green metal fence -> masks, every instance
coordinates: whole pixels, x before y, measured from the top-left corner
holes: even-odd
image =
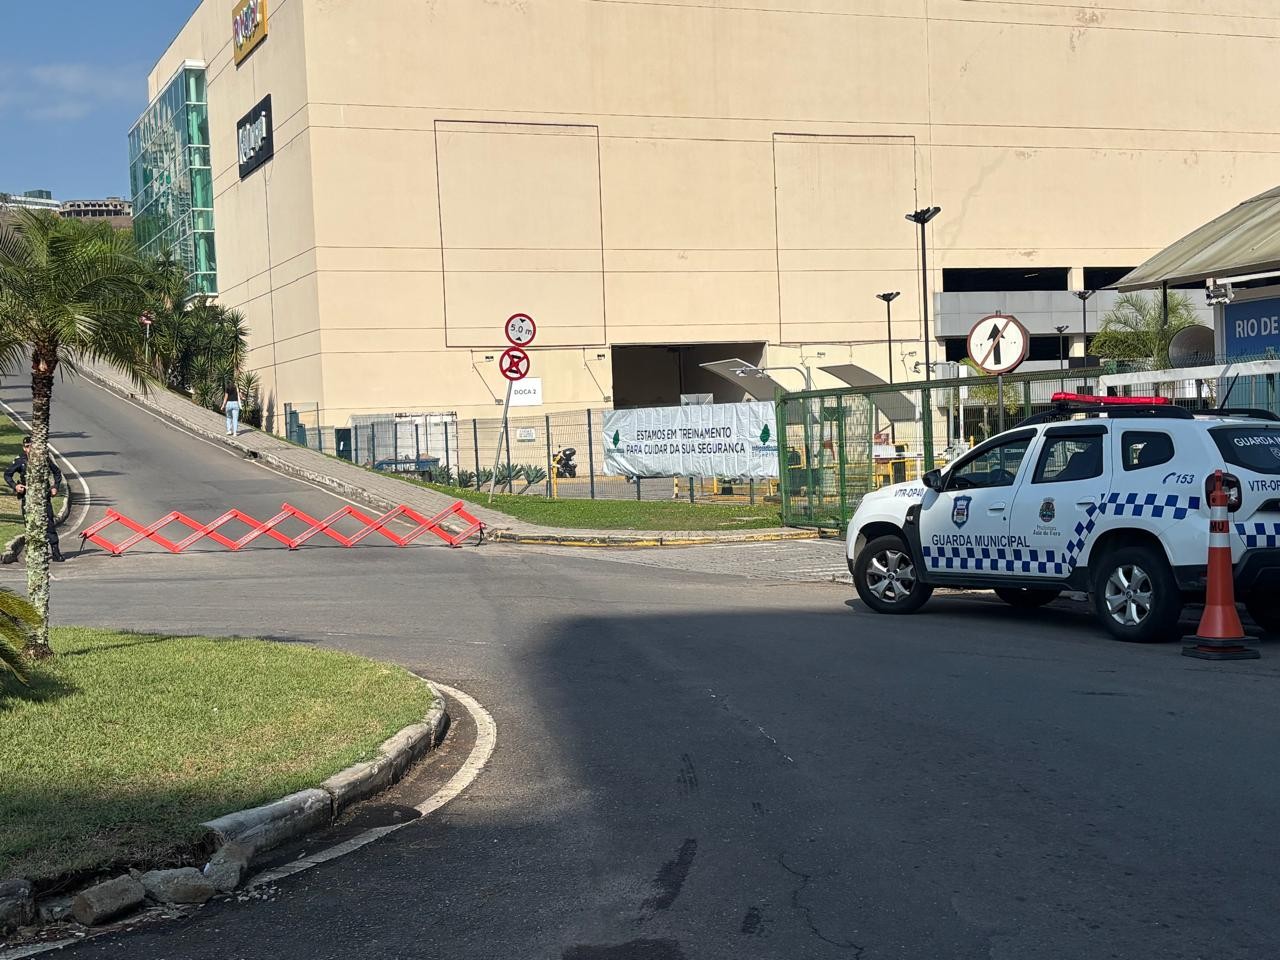
[[[848,388],[784,394],[777,401],[780,466],[780,499],[784,524],[842,531],[865,494],[885,485],[919,478],[924,472],[947,463],[981,441],[1050,406],[1054,392],[1092,393],[1099,369],[1052,371],[1007,376],[937,380],[873,388]]]

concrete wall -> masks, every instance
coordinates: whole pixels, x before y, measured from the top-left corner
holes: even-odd
[[[573,0],[272,0],[268,38],[238,69],[230,64],[230,0],[205,0],[151,77],[154,90],[184,57],[209,60],[220,280],[224,300],[247,310],[254,330],[253,362],[283,401],[321,403],[326,423],[342,424],[350,414],[397,409],[444,409],[489,416],[505,385],[492,361],[507,314],[528,311],[540,324],[534,360],[549,410],[602,405],[611,395],[611,344],[765,341],[767,364],[858,362],[886,374],[881,290],[903,291],[894,305],[895,339],[919,340],[919,272],[915,230],[902,214],[930,203],[944,208],[929,230],[933,290],[943,267],[1130,266],[1238,201],[1274,185],[1280,144],[1280,25],[1268,0],[1097,0],[1084,8],[1043,0],[754,0],[749,4]],[[234,121],[269,91],[274,99],[276,158],[242,183],[236,179]]]

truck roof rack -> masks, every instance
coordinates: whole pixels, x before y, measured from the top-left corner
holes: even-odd
[[[1031,416],[1018,423],[1019,427],[1066,419],[1075,416],[1105,416],[1113,418],[1147,418],[1194,419],[1194,414],[1186,408],[1172,404],[1166,397],[1111,397],[1069,393],[1055,393],[1052,397],[1053,408]]]
[[[1195,411],[1195,415],[1204,417],[1215,416],[1229,416],[1246,417],[1271,421],[1280,421],[1280,415],[1266,409],[1256,408],[1230,407],[1232,408],[1218,408]]]

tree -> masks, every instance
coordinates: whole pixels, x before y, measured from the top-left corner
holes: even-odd
[[[1169,355],[1170,342],[1176,333],[1199,322],[1190,298],[1180,290],[1168,294],[1168,317],[1166,323],[1161,296],[1150,296],[1140,293],[1126,293],[1118,297],[1113,308],[1104,315],[1099,333],[1092,340],[1088,351],[1093,355],[1112,360],[1144,361],[1151,364],[1151,369],[1168,369],[1171,365]]]
[[[139,319],[145,300],[142,271],[130,244],[105,225],[73,219],[61,219],[45,213],[20,209],[11,223],[0,225],[0,366],[11,370],[30,357],[32,392],[32,439],[28,463],[26,513],[28,596],[41,621],[28,642],[28,652],[35,658],[49,657],[49,550],[44,523],[49,504],[48,446],[54,379],[59,370],[73,373],[84,362],[105,362],[117,367],[142,390],[155,379],[147,367]]]

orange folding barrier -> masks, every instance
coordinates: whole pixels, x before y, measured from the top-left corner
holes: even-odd
[[[474,537],[477,543],[483,542],[484,525],[466,510],[461,500],[430,518],[402,504],[375,519],[356,507],[347,505],[323,519],[318,519],[287,503],[270,520],[260,521],[237,509],[231,509],[205,525],[176,510],[145,526],[113,509],[108,509],[104,517],[81,532],[82,543],[91,542],[117,557],[144,540],[149,540],[177,555],[202,539],[208,539],[232,551],[238,551],[262,536],[268,536],[293,551],[321,533],[345,548],[350,548],[375,533],[397,546],[407,546],[429,531],[456,549]],[[117,523],[132,531],[131,535],[117,543],[108,540],[101,532]],[[239,539],[232,539],[221,532],[222,527],[236,520],[249,528]],[[191,532],[175,542],[160,532],[173,523],[179,523]],[[350,537],[341,533],[334,526],[348,517],[364,525]],[[305,530],[290,538],[276,528],[290,520],[305,524]],[[388,525],[397,520],[404,520],[415,524],[407,533],[398,533]]]

